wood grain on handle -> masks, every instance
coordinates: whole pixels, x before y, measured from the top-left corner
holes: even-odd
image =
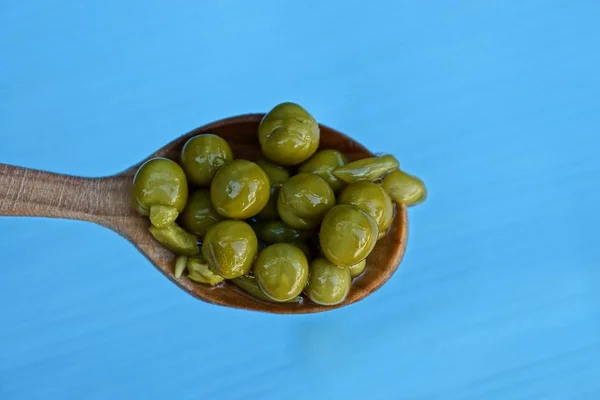
[[[84,178],[58,174],[8,165],[0,164],[0,216],[33,216],[72,219],[98,223],[114,229],[115,218],[131,215],[131,211],[128,206],[128,198],[131,182],[127,174],[104,178]]]

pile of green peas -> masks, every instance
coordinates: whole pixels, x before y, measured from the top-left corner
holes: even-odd
[[[236,159],[227,141],[215,134],[200,134],[189,139],[183,147],[178,161],[160,157],[148,160],[138,169],[133,182],[132,205],[136,211],[150,219],[150,234],[163,246],[178,255],[174,267],[174,276],[179,280],[186,271],[188,278],[201,284],[218,285],[226,279],[257,299],[273,302],[301,302],[303,293],[311,302],[324,306],[339,304],[346,299],[354,277],[358,276],[366,269],[366,260],[378,240],[386,235],[394,216],[394,201],[409,206],[421,203],[427,196],[426,187],[420,179],[399,169],[398,160],[390,153],[350,162],[344,154],[334,149],[319,149],[320,129],[316,119],[297,103],[285,102],[276,106],[261,119],[257,134],[264,159],[257,161]]]

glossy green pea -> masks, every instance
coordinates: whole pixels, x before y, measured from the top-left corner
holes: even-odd
[[[224,219],[219,213],[218,214],[212,205],[210,197],[210,191],[207,189],[200,189],[191,193],[186,206],[179,218],[179,222],[184,229],[202,238],[206,235],[209,227]]]
[[[257,252],[258,241],[256,236],[250,225],[242,221],[230,220],[225,220],[212,225],[208,230],[203,242],[202,249],[202,253],[211,270],[223,277],[229,279],[238,277],[246,274],[250,271]]]
[[[279,194],[277,208],[281,219],[290,227],[300,229],[309,229],[317,227],[325,214],[335,203],[335,195],[332,189],[323,179],[316,175],[305,173],[300,173],[290,178],[281,188]]]
[[[397,169],[399,165],[398,159],[391,155],[387,154],[380,156],[367,158],[351,162],[333,170],[333,175],[347,183],[352,183],[360,181],[374,181]]]
[[[375,246],[378,235],[378,229],[376,221],[365,212],[355,206],[347,205],[336,205],[327,212],[322,222],[319,235],[321,249],[326,258],[334,264],[348,267],[358,263],[366,258]]]
[[[300,294],[305,287],[308,277],[309,271],[308,262],[303,252],[293,245],[286,243],[277,243],[267,247],[259,253],[254,266],[254,275],[263,293],[273,300],[282,302],[292,299]]]
[[[281,187],[286,180],[289,179],[290,175],[289,171],[282,167],[265,160],[260,160],[255,162],[267,175],[269,179],[271,187]]]
[[[413,206],[421,203],[427,199],[427,189],[422,180],[415,176],[406,173],[400,170],[396,170],[388,175],[383,179],[382,186],[389,194],[394,201],[409,206]]]
[[[132,205],[134,209],[142,215],[149,216],[151,207],[156,205],[171,206],[175,207],[178,212],[181,212],[185,206],[188,198],[188,184],[184,171],[178,164],[171,160],[164,158],[154,158],[145,162],[137,171],[134,178],[132,194]]]
[[[174,223],[163,229],[152,226],[148,229],[152,235],[161,245],[177,254],[181,255],[192,256],[198,254],[200,250],[195,236],[187,232]]]
[[[359,275],[365,270],[366,266],[366,260],[363,260],[358,263],[350,266],[349,265],[348,269],[350,273],[353,278]]]
[[[269,244],[280,243],[290,243],[297,241],[305,240],[312,232],[295,229],[288,226],[283,221],[276,220],[253,224],[252,226],[258,238],[263,241]]]
[[[351,284],[351,275],[347,268],[336,265],[323,258],[317,258],[310,265],[310,275],[305,292],[308,298],[316,304],[329,306],[339,304],[345,300],[349,292]]]
[[[225,139],[213,134],[200,134],[189,139],[183,147],[181,155],[181,161],[186,174],[190,183],[199,186],[208,186],[219,167],[234,159],[233,154],[229,145]]]
[[[252,217],[259,213],[268,203],[270,195],[270,184],[269,179],[265,172],[255,163],[247,160],[238,159],[230,162],[219,168],[212,181],[210,191],[212,205],[219,214],[225,217],[235,219],[244,219]]]
[[[255,278],[248,276],[244,276],[232,279],[231,282],[241,289],[257,299],[270,302],[274,302],[273,300],[264,294],[257,283]],[[297,296],[284,302],[288,303],[297,303],[301,301],[301,297]]]
[[[333,174],[333,170],[342,166],[348,162],[347,157],[339,151],[330,149],[318,150],[313,156],[299,167],[298,171],[302,173],[312,173],[317,175],[324,179],[332,188],[335,191],[340,190],[346,183]]]
[[[319,126],[315,119],[303,108],[295,103],[286,102],[278,105],[268,112],[261,121],[258,130],[258,135],[261,149],[265,157],[276,164],[285,166],[298,165],[313,155],[319,146],[320,134]]]
[[[343,189],[338,198],[338,204],[346,204],[355,206],[361,209],[370,215],[378,223],[379,238],[383,237],[386,233],[392,221],[394,209],[391,198],[383,188],[377,184],[367,181],[360,181],[355,183],[350,184]]]

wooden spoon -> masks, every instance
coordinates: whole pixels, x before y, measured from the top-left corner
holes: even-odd
[[[390,230],[386,237],[379,241],[367,260],[366,270],[353,283],[347,299],[339,305],[326,307],[316,305],[305,299],[300,303],[270,303],[253,298],[234,285],[226,282],[219,286],[213,287],[193,282],[184,276],[176,280],[173,275],[175,255],[158,244],[148,232],[149,220],[136,213],[130,206],[130,196],[134,173],[144,161],[116,175],[102,178],[86,178],[64,175],[0,164],[0,216],[29,216],[71,219],[93,222],[113,230],[128,240],[153,263],[156,268],[179,287],[193,296],[208,303],[237,308],[282,314],[298,314],[322,312],[349,305],[364,298],[382,286],[395,273],[404,254],[407,240],[407,215],[405,206],[398,205]],[[226,139],[230,144],[236,158],[258,160],[261,156],[257,135],[258,125],[264,114],[248,114],[217,121],[194,130],[173,141],[153,154],[149,158],[161,156],[178,160],[181,148],[190,137],[202,133],[214,133]],[[320,148],[338,149],[352,160],[373,156],[371,152],[352,139],[328,127],[321,125]]]

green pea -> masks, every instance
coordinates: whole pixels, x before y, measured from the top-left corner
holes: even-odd
[[[422,180],[415,176],[406,173],[400,170],[397,170],[392,172],[383,179],[382,186],[394,201],[409,206],[413,206],[421,203],[427,199],[427,189]]]
[[[278,105],[266,114],[260,123],[258,130],[258,135],[261,149],[265,157],[276,164],[285,166],[298,165],[314,154],[319,146],[320,132],[319,126],[315,119],[303,108],[295,103],[286,102]]]
[[[305,287],[308,277],[309,271],[307,259],[302,251],[293,245],[285,243],[277,243],[267,247],[259,253],[254,266],[254,273],[260,288],[267,296],[276,301],[287,301],[299,295]]]
[[[183,147],[181,157],[181,162],[190,183],[199,186],[208,186],[219,167],[233,159],[233,154],[227,141],[217,135],[211,134],[200,134],[189,139]]]
[[[311,263],[310,268],[310,275],[308,283],[305,290],[307,297],[313,302],[320,305],[325,305],[329,306],[339,304],[345,300],[349,292],[351,284],[351,275],[347,268],[336,265],[323,258],[318,258]]]
[[[212,205],[210,197],[210,191],[207,189],[200,189],[191,193],[188,199],[188,203],[179,218],[179,222],[184,229],[196,235],[201,238],[205,236],[210,226],[224,219],[214,208]]]
[[[371,216],[378,223],[379,238],[384,237],[393,219],[394,209],[392,201],[389,195],[382,187],[375,183],[367,181],[360,181],[348,185],[343,189],[338,198],[338,204],[344,204],[353,205],[361,209]]]
[[[336,205],[326,214],[321,225],[319,236],[321,248],[323,253],[328,260],[334,264],[347,267],[358,263],[366,258],[373,249],[376,243],[378,235],[378,229],[376,221],[370,216],[362,210],[354,206],[348,205]]]
[[[335,203],[335,195],[332,189],[323,179],[316,175],[307,173],[301,173],[292,177],[284,183],[280,190],[277,207],[280,217],[288,226],[298,229],[311,229],[317,227],[325,214]]]
[[[236,219],[244,219],[252,217],[259,213],[268,203],[270,195],[270,184],[269,179],[265,172],[255,163],[241,159],[237,159],[226,164],[219,168],[212,181],[210,191],[212,205],[219,214],[227,218]]]
[[[360,181],[374,181],[397,169],[399,165],[398,159],[391,155],[388,154],[380,156],[367,158],[351,162],[344,165],[333,170],[333,175],[347,183],[352,183]]]
[[[242,221],[230,220],[226,220],[217,223],[209,228],[202,245],[202,253],[210,268],[216,273],[228,279],[235,278],[247,274],[252,267],[253,262],[257,253],[258,241],[256,236],[250,225]]]
[[[178,164],[171,160],[159,157],[151,159],[145,162],[137,171],[134,178],[132,194],[132,207],[143,216],[148,216],[150,213],[150,207],[158,205],[171,206],[175,207],[178,212],[181,212],[185,206],[188,198],[188,185],[184,171]]]

